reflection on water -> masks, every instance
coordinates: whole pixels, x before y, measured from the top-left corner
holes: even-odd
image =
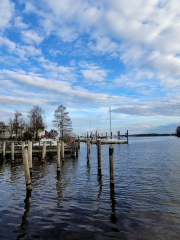
[[[141,239],[145,240],[158,239],[179,239],[180,229],[180,213],[179,209],[180,203],[180,163],[179,159],[180,151],[180,140],[172,137],[164,138],[138,138],[130,139],[130,145],[114,145],[115,157],[115,184],[110,186],[109,177],[109,163],[108,150],[109,146],[102,145],[102,168],[101,172],[97,172],[97,150],[95,145],[91,145],[91,150],[89,159],[87,161],[87,145],[82,143],[78,157],[74,158],[68,156],[61,164],[61,172],[57,174],[57,166],[56,157],[48,158],[43,165],[37,158],[33,159],[32,190],[31,194],[26,192],[24,173],[22,159],[18,159],[12,167],[10,162],[2,162],[0,165],[0,239],[118,239]]]
[[[97,201],[99,202],[101,196],[102,190],[102,175],[100,171],[99,170],[98,176],[99,190],[97,197]]]
[[[31,191],[27,191],[26,193],[26,197],[24,201],[25,205],[24,209],[25,209],[24,213],[22,217],[21,229],[24,230],[26,230],[29,225],[29,222],[27,218],[27,215],[30,210],[30,203],[29,199],[31,196]]]
[[[57,172],[57,180],[56,187],[58,199],[57,206],[60,206],[62,204],[62,200],[61,200],[63,196],[62,191],[61,177],[61,173],[59,172]]]
[[[116,216],[116,201],[115,190],[115,186],[114,184],[110,184],[110,190],[111,206],[112,210],[111,217],[111,223],[115,225],[116,225],[116,224],[118,220]],[[111,227],[112,231],[118,232],[119,231],[117,227],[112,227],[112,229]]]

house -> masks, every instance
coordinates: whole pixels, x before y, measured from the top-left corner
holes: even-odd
[[[0,122],[0,138],[2,138],[6,139],[10,137],[10,130],[9,126],[5,125],[5,123],[4,122]]]

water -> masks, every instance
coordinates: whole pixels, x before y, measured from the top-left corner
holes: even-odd
[[[94,239],[139,239],[148,240],[156,239],[160,240],[169,239],[179,239],[180,229],[180,139],[175,137],[153,137],[151,138],[129,138],[129,145],[124,144],[120,145],[114,145],[115,157],[115,184],[114,189],[110,188],[109,179],[109,166],[108,145],[102,145],[102,176],[97,176],[97,154],[95,145],[91,145],[91,150],[89,163],[87,163],[86,154],[86,145],[81,142],[81,148],[77,159],[67,158],[62,166],[60,175],[58,177],[56,171],[57,167],[55,158],[47,160],[44,166],[34,158],[33,165],[32,185],[33,189],[31,196],[26,196],[25,181],[22,163],[20,159],[13,168],[9,163],[0,165],[0,239]]]

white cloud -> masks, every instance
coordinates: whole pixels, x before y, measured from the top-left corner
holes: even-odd
[[[41,53],[41,50],[36,48],[32,45],[25,46],[21,46],[19,45],[15,51],[16,54],[20,56],[19,57],[25,60],[26,60],[27,57],[32,56],[37,56],[41,55],[42,51]]]
[[[59,50],[55,49],[50,49],[49,52],[52,56],[55,56],[63,54],[63,52]]]
[[[83,68],[83,69],[79,71],[83,74],[84,78],[89,80],[96,81],[101,81],[101,82],[105,80],[106,76],[107,76],[108,70],[104,69],[101,69],[100,66],[96,65],[96,64],[91,62],[89,63],[85,61],[82,61],[81,63],[80,61],[78,65],[82,68]]]
[[[75,4],[73,0],[60,1],[52,0],[38,1],[32,0],[16,2],[7,0],[0,0],[0,28],[7,31],[0,31],[0,60],[4,68],[9,67],[9,71],[0,71],[0,78],[10,89],[12,96],[19,94],[23,99],[18,99],[17,104],[21,104],[28,88],[35,92],[40,91],[42,95],[35,100],[45,99],[44,92],[48,93],[47,100],[43,102],[46,106],[53,98],[55,103],[61,100],[71,106],[90,105],[114,106],[124,116],[136,115],[145,117],[170,115],[175,117],[179,114],[178,107],[178,96],[180,88],[180,9],[179,0],[154,0],[150,1],[138,0],[134,1],[128,0],[110,0],[89,1],[77,0]],[[158,92],[162,95],[162,99],[157,99]],[[142,95],[148,94],[149,102]],[[7,94],[5,90],[1,88],[1,94]],[[8,104],[14,99],[7,98]],[[152,124],[144,123],[144,128]],[[31,98],[36,98],[31,91]],[[10,29],[11,23],[15,22]],[[173,93],[177,96],[172,98]],[[30,104],[29,99],[26,104]],[[112,93],[115,89],[116,94]],[[103,89],[107,91],[102,93]]]
[[[93,70],[89,69],[91,70],[81,70],[81,72],[82,72],[85,79],[89,79],[95,81],[103,81],[107,75],[107,71],[105,70],[97,69],[99,70]]]
[[[103,54],[108,53],[114,54],[114,52],[119,52],[120,48],[120,46],[116,43],[112,41],[109,37],[98,37],[95,44],[91,42],[89,42],[88,46],[90,46],[88,47],[94,51],[97,51]]]
[[[28,104],[29,105],[39,105],[43,104],[42,105],[46,103],[47,105],[48,101],[49,100],[38,98],[29,98],[13,96],[8,96],[0,95],[0,104],[4,106],[9,106],[13,107],[18,106],[24,106]]]
[[[144,116],[173,116],[177,117],[180,115],[179,102],[180,98],[178,95],[177,97],[171,98],[166,98],[160,99],[160,98],[153,101],[152,100],[148,102],[139,101],[135,102],[135,101],[130,105],[125,105],[119,108],[111,110],[113,112],[125,114],[134,115],[139,116],[137,115]]]
[[[23,41],[26,43],[31,44],[40,44],[43,40],[44,38],[40,36],[39,35],[38,33],[33,30],[25,30],[27,31],[23,31],[21,32]]]
[[[14,13],[14,3],[9,0],[1,0],[0,3],[0,30],[1,28],[3,29],[9,26],[10,20],[11,20]]]
[[[16,43],[15,43],[11,41],[7,38],[5,37],[1,37],[0,35],[0,48],[2,46],[6,46],[10,51],[14,51],[16,47]]]
[[[41,54],[41,50],[40,49],[36,49],[33,45],[24,45],[16,44],[16,43],[11,41],[7,38],[3,37],[0,36],[0,47],[5,46],[6,46],[8,51],[12,54],[15,54],[19,56],[20,58],[25,60],[28,56],[36,56]]]
[[[15,17],[14,20],[14,26],[21,29],[25,29],[29,27],[29,25],[25,23],[22,22],[22,17],[18,16],[19,17]]]
[[[110,96],[109,94],[105,93],[94,93],[86,89],[79,86],[74,86],[74,87],[69,83],[71,82],[56,80],[50,79],[46,79],[42,77],[36,76],[34,73],[33,75],[21,74],[13,71],[5,70],[1,70],[0,75],[2,75],[17,82],[21,83],[24,85],[30,86],[38,88],[39,91],[43,90],[47,90],[51,92],[51,95],[53,92],[57,93],[61,93],[61,99],[65,98],[74,103],[72,104],[77,104],[77,103],[81,105],[88,104],[91,102],[92,104],[96,103],[104,105],[110,104],[110,103],[115,105],[121,102],[121,103],[130,101],[131,102],[133,100],[124,97],[120,97],[115,95]]]
[[[75,68],[72,66],[67,66],[69,67],[58,65],[57,63],[53,62],[52,62],[48,60],[43,57],[39,57],[41,58],[37,59],[40,63],[41,67],[46,70],[46,76],[49,76],[50,78],[54,78],[70,82],[76,82],[76,78],[77,78],[75,71]]]

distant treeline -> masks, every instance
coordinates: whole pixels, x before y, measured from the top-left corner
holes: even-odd
[[[128,136],[139,137],[154,137],[167,136],[176,136],[176,134],[175,133],[167,134],[161,134],[154,133],[150,134],[138,134],[130,135]]]

